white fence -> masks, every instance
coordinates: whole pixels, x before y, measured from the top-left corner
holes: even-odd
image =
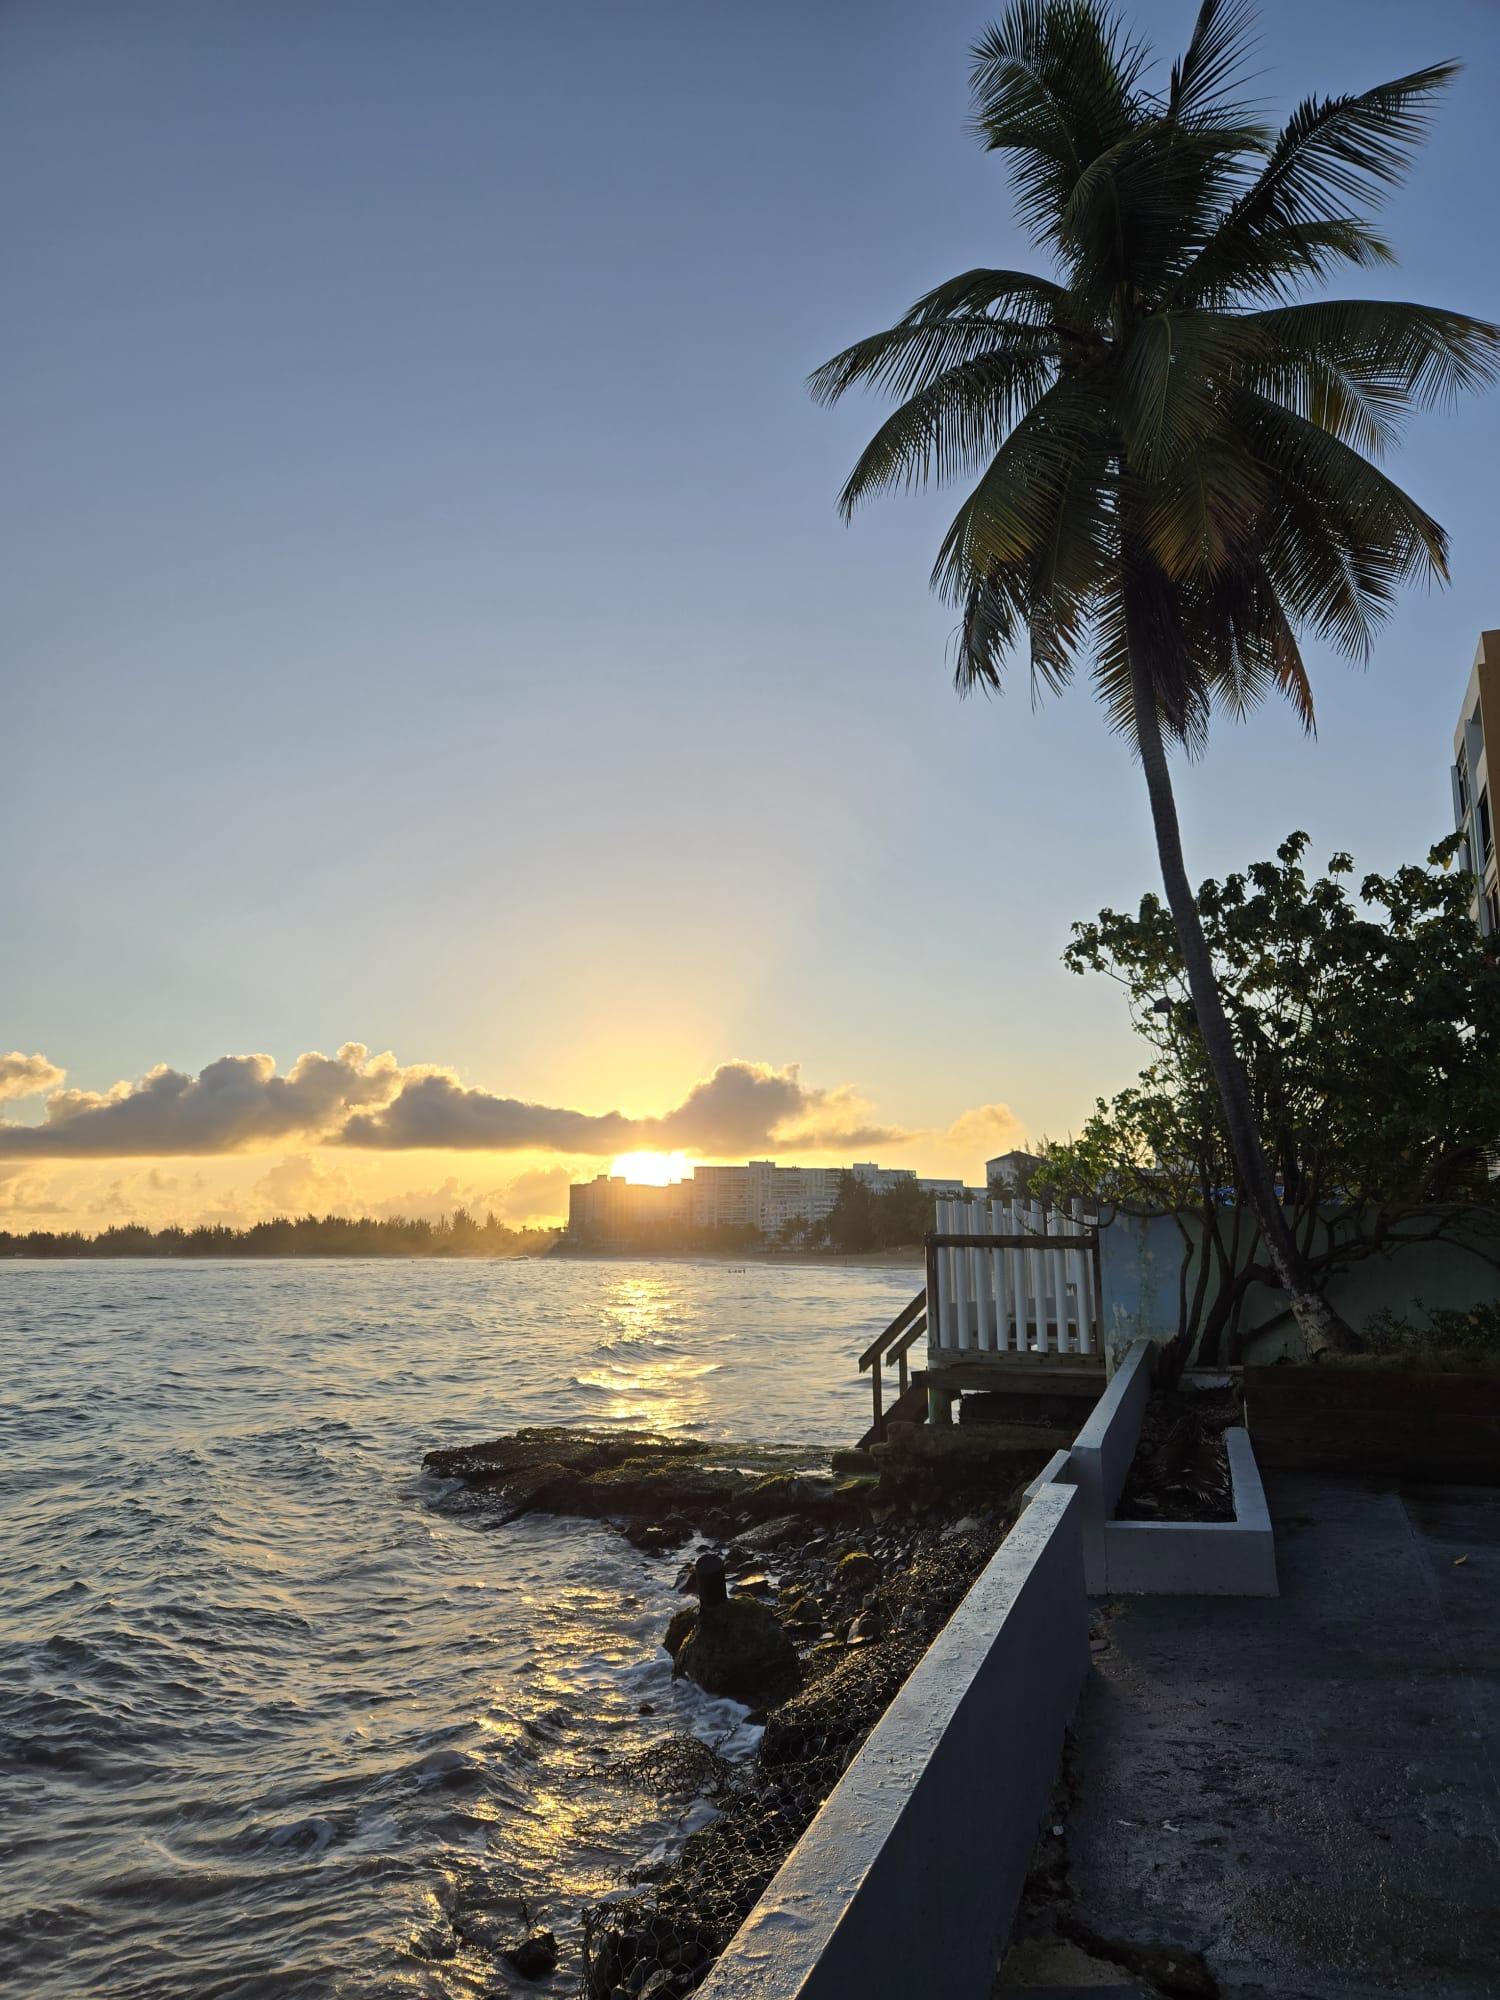
[[[1023,1200],[967,1202],[940,1200],[928,1261],[928,1330],[930,1355],[937,1360],[980,1354],[1098,1353],[1100,1313],[1096,1224],[1076,1199],[1068,1211]]]

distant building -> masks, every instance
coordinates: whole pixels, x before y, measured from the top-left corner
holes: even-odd
[[[986,1180],[989,1188],[1007,1193],[1023,1192],[1036,1169],[1043,1164],[1041,1157],[1020,1149],[1015,1149],[986,1161]]]
[[[637,1241],[678,1231],[692,1224],[692,1183],[688,1180],[663,1186],[631,1182],[620,1176],[599,1175],[591,1182],[570,1186],[568,1233],[583,1242]]]
[[[1477,877],[1477,891],[1472,910],[1482,936],[1500,931],[1500,892],[1487,757],[1487,739],[1492,733],[1500,746],[1500,630],[1487,630],[1481,634],[1454,738],[1454,762],[1451,774],[1457,830],[1464,836],[1463,865]]]
[[[672,1230],[750,1229],[774,1238],[790,1223],[816,1223],[832,1213],[846,1172],[877,1193],[908,1184],[936,1197],[964,1195],[964,1184],[959,1180],[921,1178],[911,1169],[885,1169],[870,1161],[849,1167],[781,1167],[771,1160],[754,1160],[741,1165],[699,1165],[679,1183],[666,1187],[638,1184],[605,1175],[570,1188],[569,1234],[582,1241],[631,1241]]]

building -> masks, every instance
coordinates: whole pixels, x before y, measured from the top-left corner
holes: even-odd
[[[1041,1157],[1016,1148],[986,1162],[986,1178],[988,1189],[1001,1194],[1011,1195],[1025,1191],[1035,1170],[1043,1164]]]
[[[570,1186],[568,1233],[582,1242],[646,1241],[681,1231],[692,1224],[692,1183],[688,1180],[663,1186],[631,1182],[620,1176],[600,1175],[591,1182]]]
[[[833,1211],[846,1172],[877,1193],[907,1184],[935,1197],[961,1196],[966,1192],[961,1180],[919,1178],[911,1169],[883,1169],[873,1162],[856,1163],[851,1167],[781,1167],[771,1160],[754,1160],[741,1165],[699,1165],[681,1182],[664,1187],[639,1184],[605,1175],[570,1188],[569,1234],[582,1242],[636,1241],[676,1231],[751,1230],[774,1239],[790,1224],[821,1221]]]
[[[1473,913],[1483,936],[1500,931],[1500,892],[1487,758],[1487,738],[1492,733],[1500,746],[1500,630],[1487,630],[1481,634],[1454,739],[1452,780],[1456,826],[1466,843],[1460,860],[1478,878]]]
[[[702,1229],[746,1227],[774,1236],[790,1222],[818,1221],[830,1213],[836,1202],[842,1168],[777,1167],[773,1161],[759,1160],[740,1166],[696,1166],[692,1178],[693,1226]]]

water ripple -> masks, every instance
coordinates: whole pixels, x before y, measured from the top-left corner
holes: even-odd
[[[861,1428],[864,1395],[850,1356],[912,1291],[912,1273],[628,1263],[35,1264],[13,1259],[0,1268],[0,1574],[0,1983],[35,2000],[368,2000],[466,2000],[506,1991],[505,1966],[479,1938],[510,1934],[521,1897],[566,1939],[579,1905],[681,1834],[691,1801],[658,1801],[598,1781],[602,1750],[624,1755],[677,1728],[726,1737],[743,1713],[672,1680],[658,1637],[671,1608],[670,1574],[598,1524],[531,1520],[479,1537],[440,1505],[452,1488],[419,1472],[423,1449],[539,1422],[635,1423],[719,1435],[842,1440]]]

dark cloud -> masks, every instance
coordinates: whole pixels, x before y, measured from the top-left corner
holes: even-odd
[[[736,1154],[779,1143],[811,1147],[840,1144],[863,1145],[892,1140],[900,1134],[864,1123],[860,1106],[848,1092],[819,1090],[803,1085],[797,1064],[782,1068],[737,1061],[724,1064],[692,1089],[679,1107],[655,1117],[631,1117],[619,1112],[590,1114],[529,1103],[462,1086],[445,1074],[430,1073],[409,1080],[386,1107],[350,1118],[337,1135],[338,1143],[375,1149],[448,1148],[495,1151],[540,1150],[603,1156],[638,1148]]]
[[[0,1122],[0,1156],[78,1158],[207,1155],[237,1151],[295,1136],[326,1137],[356,1108],[389,1100],[407,1076],[389,1055],[372,1057],[362,1044],[345,1044],[334,1058],[305,1053],[284,1076],[267,1055],[224,1056],[193,1077],[161,1065],[132,1085],[120,1084],[107,1094],[57,1089],[47,1100],[43,1123],[33,1126]]]
[[[596,1115],[533,1104],[461,1085],[447,1073],[432,1072],[407,1080],[392,1101],[382,1109],[352,1116],[336,1135],[340,1144],[376,1149],[537,1150],[576,1152],[593,1155],[618,1152],[638,1142],[639,1123],[614,1112]]]
[[[451,1073],[426,1066],[402,1067],[390,1053],[372,1056],[365,1045],[350,1043],[333,1058],[306,1053],[282,1076],[269,1055],[225,1056],[193,1076],[163,1066],[106,1093],[54,1089],[39,1125],[0,1121],[0,1157],[104,1158],[227,1154],[296,1139],[374,1150],[541,1151],[596,1158],[643,1148],[743,1155],[778,1143],[806,1148],[870,1145],[905,1135],[868,1123],[862,1104],[847,1090],[820,1090],[803,1084],[799,1068],[731,1061],[694,1086],[680,1105],[658,1116],[632,1117],[617,1111],[596,1114],[532,1103],[461,1085]]]

